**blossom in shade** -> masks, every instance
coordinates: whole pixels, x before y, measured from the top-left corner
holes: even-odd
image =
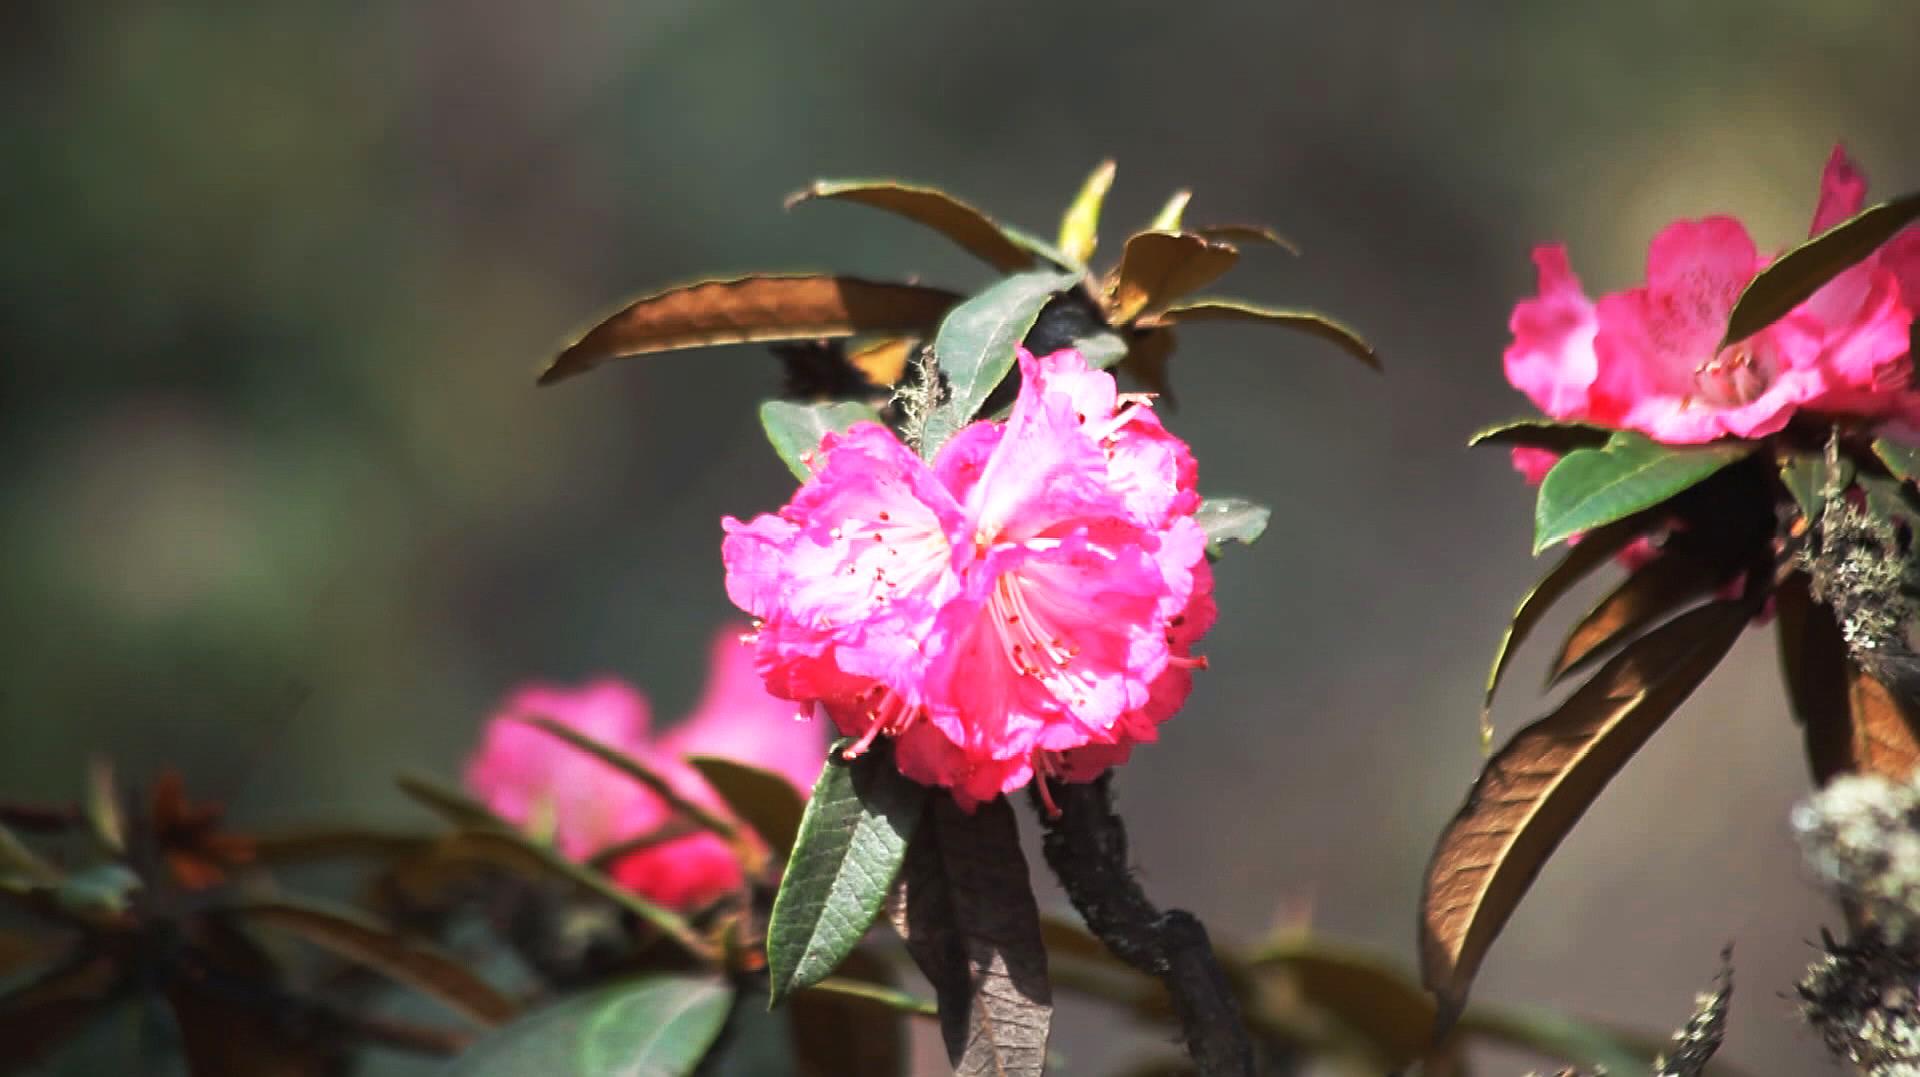
[[[660,797],[627,775],[526,723],[531,717],[547,717],[639,760],[664,777],[688,800],[724,814],[724,803],[684,759],[691,754],[720,756],[779,773],[803,792],[810,789],[825,756],[824,730],[819,723],[801,719],[792,703],[769,695],[753,667],[752,651],[741,641],[742,627],[733,625],[713,639],[707,688],[692,717],[660,737],[651,735],[648,701],[632,687],[614,678],[599,678],[573,689],[533,683],[514,691],[487,724],[481,745],[467,767],[466,784],[500,817],[549,835],[562,854],[582,860],[619,843],[656,832],[670,821],[673,812]],[[619,884],[662,904],[683,910],[704,905],[742,886],[742,871],[731,849],[712,833],[700,832],[659,843],[616,859],[610,871]]]
[[[863,423],[824,438],[812,461],[813,473],[779,513],[725,522],[724,558],[729,596],[758,619],[758,665],[771,691],[789,700],[821,704],[859,753],[881,736],[893,737],[902,773],[924,783],[948,786],[967,807],[1028,784],[1035,775],[1085,781],[1124,758],[1184,702],[1200,660],[1191,650],[1215,617],[1192,453],[1164,428],[1146,400],[1117,395],[1112,378],[1071,349],[1038,359],[1020,352],[1021,388],[1008,420],[972,422],[925,462],[879,424]]]

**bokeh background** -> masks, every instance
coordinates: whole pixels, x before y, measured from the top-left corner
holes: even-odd
[[[1527,556],[1530,494],[1497,453],[1465,450],[1471,429],[1528,410],[1499,372],[1510,305],[1531,287],[1530,246],[1564,239],[1591,290],[1625,286],[1657,227],[1673,217],[1732,210],[1774,247],[1804,235],[1824,155],[1843,138],[1885,194],[1920,186],[1918,6],[1845,0],[1611,4],[971,3],[258,3],[246,5],[14,2],[0,18],[0,647],[0,793],[70,796],[89,753],[112,753],[137,777],[171,761],[246,822],[411,818],[390,779],[402,767],[454,774],[490,704],[522,678],[626,674],[670,717],[691,703],[709,634],[729,617],[717,557],[719,516],[772,509],[792,487],[752,417],[779,377],[766,353],[743,347],[630,362],[539,391],[532,375],[566,333],[611,304],[669,282],[755,269],[830,268],[978,286],[984,271],[914,226],[849,206],[781,210],[781,197],[814,177],[892,175],[937,183],[1041,233],[1096,160],[1119,159],[1109,228],[1145,220],[1174,186],[1195,187],[1192,221],[1267,221],[1301,243],[1304,258],[1253,250],[1233,282],[1247,298],[1318,305],[1365,330],[1390,368],[1377,378],[1312,339],[1230,327],[1183,330],[1174,427],[1197,446],[1205,488],[1274,505],[1266,539],[1221,565],[1222,614],[1192,706],[1122,776],[1147,885],[1237,939],[1309,910],[1316,925],[1409,962],[1423,856],[1478,766],[1477,693],[1505,615],[1539,569]],[[1757,633],[1614,786],[1549,867],[1486,967],[1479,995],[1671,1029],[1733,939],[1740,981],[1726,1056],[1758,1075],[1828,1071],[1785,996],[1828,912],[1800,871],[1784,818],[1806,781],[1764,633]],[[1077,1072],[1100,1072],[1135,1044],[1070,1008],[1055,1039]],[[1501,729],[1530,717],[1538,650],[1523,655]]]

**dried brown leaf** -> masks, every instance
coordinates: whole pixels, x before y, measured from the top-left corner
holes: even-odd
[[[1588,667],[1609,649],[1688,604],[1711,593],[1720,582],[1722,573],[1712,564],[1682,553],[1668,553],[1654,559],[1634,572],[1585,614],[1562,644],[1551,665],[1548,679],[1550,684]]]
[[[932,330],[960,297],[944,290],[912,284],[882,283],[828,275],[755,275],[737,279],[708,281],[682,286],[636,300],[600,322],[562,351],[539,377],[540,384],[551,384],[613,359],[690,348],[743,342],[830,339],[865,333],[923,333]]]
[[[1040,1077],[1044,1064],[1052,1009],[1046,951],[1012,809],[1004,798],[980,806],[970,817],[948,796],[929,797],[928,815],[916,832],[887,907],[888,918],[907,945],[908,952],[935,989],[948,1057],[959,1077]]]
[[[1239,260],[1237,250],[1229,244],[1214,242],[1194,233],[1146,231],[1128,238],[1119,265],[1114,270],[1108,296],[1109,320],[1117,326],[1128,323],[1150,308],[1166,305],[1217,280]]]
[[[983,211],[939,189],[887,181],[819,181],[788,198],[788,209],[808,202],[826,200],[854,202],[905,217],[942,234],[972,254],[996,268],[1008,272],[1030,268],[1036,261],[1034,250],[1011,237],[1007,230]]]
[[[1754,612],[1751,603],[1722,601],[1685,613],[1628,646],[1550,715],[1524,728],[1486,764],[1460,812],[1441,834],[1427,870],[1420,927],[1424,980],[1449,1018],[1458,1014],[1482,959],[1549,856],[1623,765],[1698,686],[1732,647]]]

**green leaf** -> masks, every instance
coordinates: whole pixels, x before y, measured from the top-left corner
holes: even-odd
[[[1818,453],[1796,453],[1785,456],[1779,463],[1779,475],[1782,483],[1803,517],[1810,521],[1817,520],[1823,511],[1827,475],[1824,457]]]
[[[1578,450],[1562,458],[1541,484],[1535,509],[1535,553],[1578,533],[1618,520],[1661,503],[1755,451],[1754,443],[1735,441],[1685,447],[1667,447],[1635,433],[1616,432],[1602,448]]]
[[[448,1077],[678,1077],[693,1073],[719,1036],[733,1001],[734,989],[716,978],[660,974],[639,977],[550,1005],[481,1040],[445,1071]]]
[[[866,403],[848,401],[814,404],[799,404],[776,400],[763,402],[759,410],[760,420],[770,443],[795,476],[805,482],[813,474],[806,461],[818,447],[826,432],[842,432],[858,421],[879,421],[878,411]]]
[[[1731,314],[1722,348],[1750,337],[1791,311],[1842,272],[1868,257],[1874,250],[1920,216],[1920,191],[1874,206],[1812,238],[1770,263],[1746,285]]]
[[[1206,498],[1195,513],[1195,519],[1207,536],[1208,554],[1218,557],[1222,545],[1227,542],[1238,542],[1249,546],[1263,534],[1268,525],[1271,514],[1271,508],[1240,498]]]
[[[1563,455],[1578,449],[1603,446],[1611,434],[1608,430],[1582,423],[1557,421],[1533,418],[1524,418],[1491,425],[1475,432],[1468,440],[1469,447],[1490,444],[1543,449]]]
[[[1873,451],[1894,476],[1904,482],[1913,482],[1920,478],[1920,449],[1885,438],[1878,438],[1872,444]]]
[[[1062,253],[1083,265],[1094,255],[1098,241],[1097,230],[1103,204],[1114,180],[1116,165],[1112,158],[1102,162],[1088,177],[1062,219],[1057,244]]]
[[[617,358],[724,344],[842,338],[862,334],[917,334],[936,324],[960,297],[944,290],[914,284],[880,283],[840,276],[759,274],[735,279],[700,281],[636,299],[598,322],[554,358],[537,380],[548,385]]]
[[[1049,270],[1010,275],[954,308],[940,327],[934,341],[934,353],[949,390],[949,399],[929,419],[923,454],[930,458],[944,440],[971,420],[1015,364],[1017,348],[1034,325],[1045,304],[1077,282],[1080,275]]]
[[[1629,1043],[1607,1029],[1542,1008],[1475,1008],[1463,1015],[1459,1023],[1463,1033],[1512,1048],[1524,1050],[1610,1074],[1632,1074],[1649,1070],[1653,1055]]]
[[[1125,359],[1129,351],[1129,346],[1124,338],[1112,330],[1099,329],[1075,340],[1074,346],[1093,369],[1108,369]]]
[[[897,773],[890,748],[883,741],[852,762],[842,758],[843,745],[835,745],[806,806],[769,923],[767,949],[772,1001],[777,1005],[787,994],[827,977],[856,946],[879,913],[918,822],[928,791]]]
[[[1046,947],[1012,808],[1004,796],[979,806],[971,815],[961,810],[949,795],[933,796],[889,902],[889,919],[903,939],[913,960],[936,990],[944,1042],[955,1073],[964,1077],[1039,1077],[1044,1066],[1052,1009]]]
[[[1305,332],[1333,343],[1375,370],[1381,369],[1380,361],[1370,345],[1354,330],[1337,321],[1315,312],[1306,310],[1265,307],[1235,299],[1207,298],[1173,306],[1140,320],[1143,328],[1204,322],[1238,322],[1271,325]]]
[[[1181,229],[1184,214],[1192,195],[1192,191],[1183,189],[1175,192],[1149,225],[1149,231],[1176,232]]]
[[[787,199],[788,208],[816,200],[832,200],[858,203],[905,217],[944,235],[970,253],[1002,271],[1018,271],[1032,266],[1036,258],[1028,245],[981,210],[939,189],[887,180],[850,180],[842,181],[818,181]]]
[[[784,862],[794,846],[804,812],[804,799],[786,778],[774,772],[740,763],[728,758],[695,755],[686,760],[697,770],[737,817],[754,830],[767,845],[773,857]]]

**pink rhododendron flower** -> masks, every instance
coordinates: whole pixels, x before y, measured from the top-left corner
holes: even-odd
[[[1907,389],[1912,370],[1908,332],[1917,295],[1903,292],[1903,274],[1920,283],[1920,243],[1903,236],[1874,258],[1845,272],[1773,325],[1722,350],[1719,346],[1738,295],[1767,262],[1739,221],[1721,216],[1670,224],[1650,244],[1645,284],[1590,301],[1568,265],[1564,247],[1537,248],[1539,295],[1516,306],[1511,323],[1514,338],[1504,357],[1508,379],[1551,417],[1631,430],[1670,444],[1700,443],[1724,436],[1758,437],[1777,432],[1799,411],[1885,420],[1909,415],[1920,398]],[[1866,182],[1838,148],[1827,167],[1812,230],[1817,233],[1859,210]]]
[[[811,476],[778,514],[724,522],[727,587],[733,601],[759,618],[758,663],[772,692],[791,700],[821,703],[859,753],[881,735],[893,737],[902,773],[924,783],[948,786],[966,807],[1019,788],[1036,775],[1086,781],[1125,757],[1183,703],[1199,660],[1190,651],[1215,618],[1193,457],[1144,401],[1117,396],[1112,378],[1069,349],[1040,359],[1020,351],[1021,391],[1006,422],[972,422],[926,463],[879,424],[863,423],[823,439]]]
[[[724,811],[722,801],[683,758],[689,755],[721,756],[780,773],[804,793],[814,784],[825,753],[824,729],[817,723],[797,720],[793,703],[769,696],[754,669],[752,651],[740,641],[741,628],[735,625],[716,636],[707,688],[692,717],[660,738],[650,736],[647,700],[624,682],[604,677],[574,690],[535,684],[517,690],[488,723],[482,745],[469,764],[465,782],[495,813],[517,824],[549,831],[557,847],[568,857],[582,860],[616,843],[653,832],[670,820],[671,809],[653,792],[604,763],[525,723],[525,718],[545,716],[642,760],[668,779],[680,795],[707,808]],[[663,905],[683,909],[701,906],[741,886],[743,873],[732,852],[717,836],[704,832],[662,843],[622,858],[613,865],[612,876],[624,886]]]

